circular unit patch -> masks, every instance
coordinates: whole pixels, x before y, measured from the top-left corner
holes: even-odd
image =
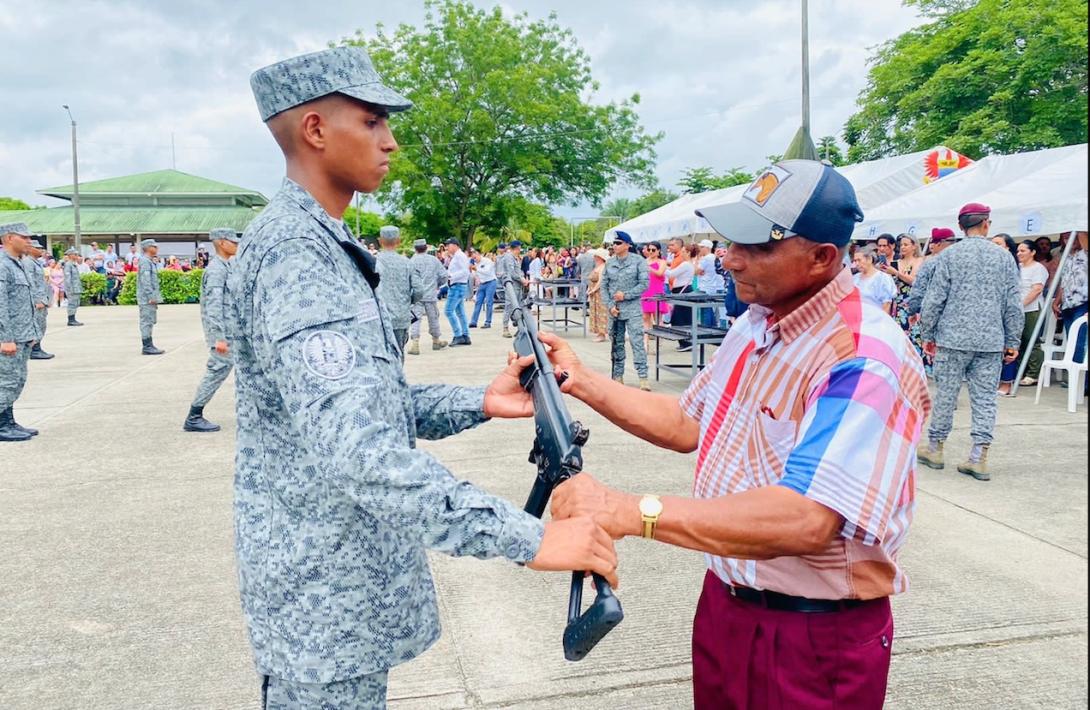
[[[308,370],[315,375],[327,379],[335,380],[343,378],[354,368],[356,360],[355,350],[348,338],[339,332],[323,330],[311,334],[303,343],[303,359]]]

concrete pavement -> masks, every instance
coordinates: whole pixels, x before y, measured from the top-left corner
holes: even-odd
[[[32,364],[29,387],[15,409],[21,422],[43,430],[31,443],[0,445],[0,697],[1,708],[256,708],[258,689],[238,604],[232,540],[233,379],[205,410],[225,431],[210,435],[183,434],[180,427],[206,360],[197,306],[163,306],[155,338],[167,355],[141,357],[135,307],[85,308],[79,314],[85,328],[64,328],[62,312],[54,308],[45,344],[58,358]],[[914,587],[895,603],[897,629],[888,708],[1078,708],[1087,706],[1087,413],[1067,414],[1063,389],[1055,388],[1035,407],[1031,391],[1000,403],[1000,426],[992,453],[993,481],[984,484],[954,472],[919,471],[919,510],[903,559]],[[442,640],[419,659],[392,671],[390,695],[392,708],[556,708],[584,704],[625,708],[690,707],[689,631],[703,569],[700,555],[636,539],[620,543],[624,621],[583,663],[565,663],[559,650],[567,597],[567,575],[540,575],[502,562],[432,556],[444,626]],[[694,458],[661,451],[621,433],[578,403],[569,406],[593,433],[585,450],[587,471],[626,489],[685,495],[690,488]],[[459,474],[513,500],[524,501],[533,474],[526,460],[533,424],[495,421],[446,441],[422,444]],[[483,384],[500,368],[508,344],[497,329],[473,332],[474,346],[409,358],[409,380]],[[572,340],[586,361],[605,371],[609,348],[578,337]],[[968,446],[967,403],[963,400],[948,450],[956,457]],[[666,374],[657,389],[679,393],[685,381]]]

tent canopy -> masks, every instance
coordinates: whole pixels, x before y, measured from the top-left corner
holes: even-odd
[[[970,159],[943,146],[905,155],[850,165],[837,168],[853,185],[864,213],[888,201],[952,173],[972,163]],[[606,239],[610,241],[617,230],[628,232],[636,242],[660,241],[676,237],[697,237],[716,234],[708,223],[694,214],[695,209],[740,200],[748,185],[742,185],[709,192],[685,195],[662,207],[629,220],[606,232]]]
[[[907,233],[922,237],[928,235],[933,227],[957,228],[957,213],[963,205],[972,202],[984,203],[992,208],[991,234],[1007,233],[1014,237],[1031,237],[1087,228],[1087,144],[1017,154],[989,156],[937,183],[926,185],[885,203],[867,214],[867,219],[857,227],[853,237],[857,239],[871,239],[882,233]]]

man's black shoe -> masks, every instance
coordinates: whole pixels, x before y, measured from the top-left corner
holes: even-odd
[[[35,360],[46,360],[54,358],[56,356],[41,349],[40,345],[35,344],[32,349],[30,355],[30,359]]]
[[[468,325],[468,328],[477,328],[477,325],[474,323],[472,323]]]
[[[220,431],[221,427],[207,420],[203,416],[203,407],[191,407],[183,426],[183,431],[194,432],[208,433]]]
[[[81,322],[77,321],[74,315],[68,315],[67,326],[82,326],[85,325]]]
[[[151,338],[142,339],[143,347],[141,352],[145,355],[159,355],[165,352],[154,345]]]
[[[12,407],[0,412],[0,442],[7,441],[25,441],[31,439],[33,435],[30,431],[15,424],[13,418]]]
[[[481,329],[489,329],[491,328],[491,324],[489,323],[487,323],[483,325],[482,324]]]

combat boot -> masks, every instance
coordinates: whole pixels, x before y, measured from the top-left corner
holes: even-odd
[[[143,347],[141,351],[143,355],[159,355],[166,352],[156,347],[153,343],[152,338],[142,338]]]
[[[504,327],[502,333],[502,337],[507,338],[512,338],[513,336],[511,332],[508,327]]]
[[[85,325],[81,322],[77,321],[74,315],[68,315],[67,326],[82,326]]]
[[[7,420],[9,425],[32,436],[37,436],[40,432],[36,429],[23,426],[19,424],[14,420],[13,407],[9,407],[7,411]]]
[[[30,359],[35,360],[46,360],[54,358],[55,355],[47,352],[42,349],[37,342],[32,348],[30,355]]]
[[[28,432],[14,425],[12,414],[12,408],[10,407],[0,413],[0,442],[8,441],[6,442],[25,441],[31,439],[32,435]]]
[[[405,352],[409,355],[420,355],[419,339],[412,339],[409,344]]]
[[[624,377],[622,376],[615,376],[611,378],[616,382],[623,385],[624,383]]]
[[[940,470],[944,469],[944,442],[938,441],[929,441],[927,447],[918,449],[917,456],[918,462],[924,465],[934,469]]]
[[[639,389],[643,391],[651,391],[651,386],[650,382],[648,378],[640,378]]]
[[[990,481],[990,475],[987,469],[987,459],[989,447],[986,445],[974,444],[970,452],[968,461],[961,463],[957,467],[958,471],[971,476],[980,481]]]
[[[432,343],[432,350],[440,350],[444,348],[448,347],[449,343],[447,341],[436,338],[433,338]]]
[[[183,425],[183,430],[189,432],[213,432],[220,431],[221,427],[207,420],[203,416],[203,407],[199,407],[191,406]]]

